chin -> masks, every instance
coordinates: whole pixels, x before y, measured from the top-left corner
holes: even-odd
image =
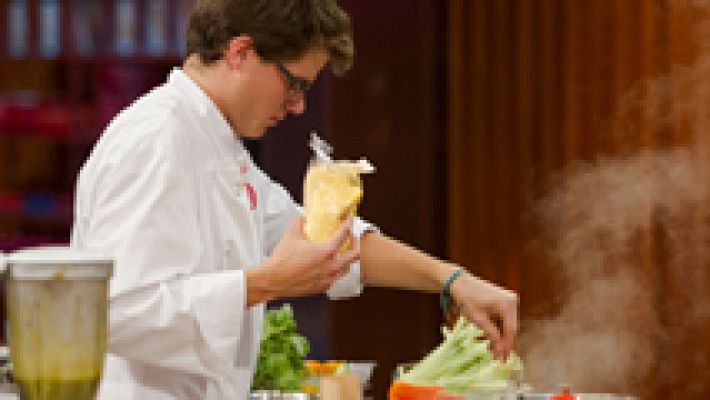
[[[241,132],[239,136],[252,139],[257,139],[263,137],[266,131],[266,129],[259,127],[255,127],[251,129],[247,129],[242,132]]]

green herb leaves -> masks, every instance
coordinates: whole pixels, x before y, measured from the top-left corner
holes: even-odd
[[[293,311],[289,304],[284,304],[281,308],[267,310],[264,317],[263,334],[254,378],[252,384],[252,390],[269,390],[296,391],[300,390],[302,381],[306,374],[303,360],[310,350],[310,345],[307,339],[296,332],[296,323],[293,317]]]

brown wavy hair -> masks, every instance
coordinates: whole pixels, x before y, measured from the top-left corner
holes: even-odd
[[[240,35],[246,35],[252,38],[256,52],[267,61],[272,62],[297,60],[309,50],[315,48],[322,48],[327,51],[331,67],[336,74],[341,75],[352,67],[354,51],[350,18],[338,5],[335,0],[198,0],[189,21],[187,36],[187,54],[198,54],[202,62],[206,64],[212,63],[222,58],[228,42],[233,38]]]

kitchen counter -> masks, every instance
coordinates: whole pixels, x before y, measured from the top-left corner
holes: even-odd
[[[4,383],[0,383],[0,400],[19,400],[19,396],[17,393],[17,389],[14,384]]]

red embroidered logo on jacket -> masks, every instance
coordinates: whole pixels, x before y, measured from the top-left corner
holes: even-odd
[[[249,199],[250,205],[250,209],[253,210],[251,211],[256,210],[257,204],[257,197],[256,192],[252,185],[249,183],[244,183],[244,188],[246,189],[247,195]]]

